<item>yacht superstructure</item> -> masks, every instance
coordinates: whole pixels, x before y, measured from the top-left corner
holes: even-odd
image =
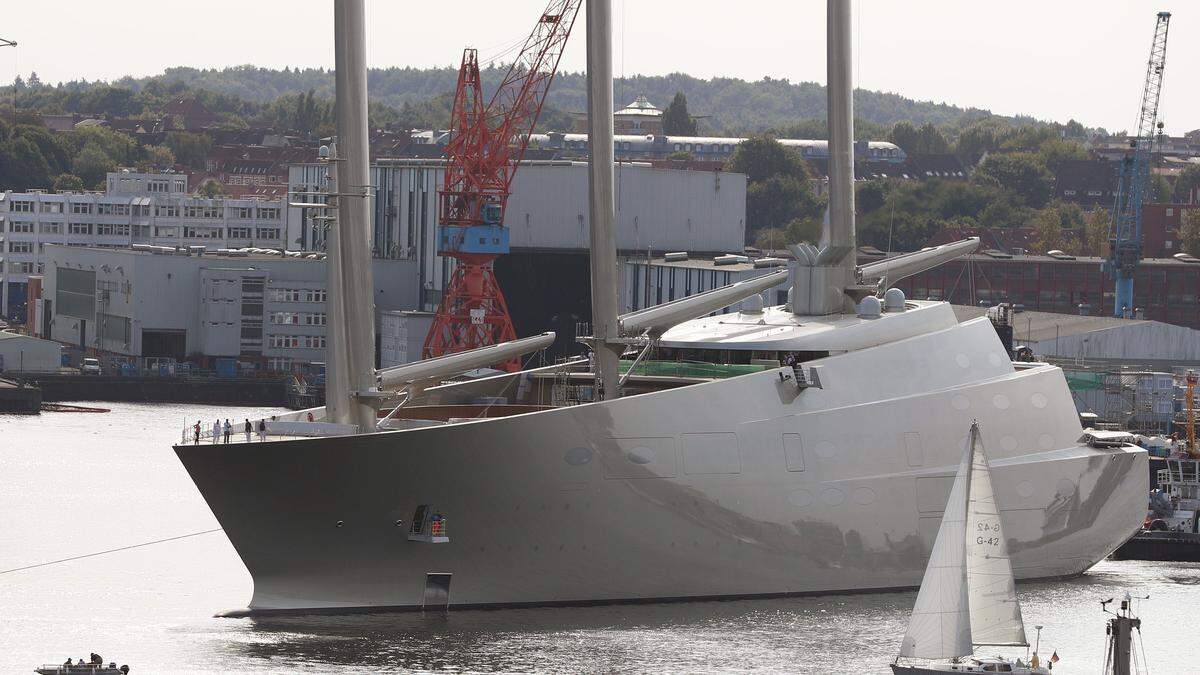
[[[959,324],[946,303],[907,300],[887,283],[976,247],[973,240],[859,268],[854,260],[848,1],[830,0],[831,183],[835,183],[826,247],[796,246],[792,269],[617,317],[612,263],[593,265],[595,373],[585,360],[470,381],[443,383],[457,372],[545,346],[542,337],[381,371],[370,391],[347,385],[353,401],[376,403],[376,424],[325,418],[324,409],[275,423],[284,440],[250,444],[177,446],[176,451],[255,580],[249,612],[504,606],[765,596],[912,587],[918,585],[951,488],[966,431],[976,419],[983,432],[1016,577],[1041,578],[1080,574],[1121,544],[1141,523],[1148,471],[1145,451],[1130,446],[1093,447],[1085,442],[1062,371],[1048,364],[1013,364],[986,318]],[[611,115],[611,61],[607,0],[588,0],[593,148],[611,150]],[[611,155],[592,158],[592,251],[611,252]],[[789,305],[763,308],[759,293],[787,277],[794,282]],[[738,313],[704,316],[741,301]]]

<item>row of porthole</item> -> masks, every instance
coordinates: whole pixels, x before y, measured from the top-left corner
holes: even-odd
[[[801,508],[809,506],[814,502],[813,494],[806,490],[796,490],[789,493],[787,499],[794,506]],[[835,488],[826,488],[821,494],[821,501],[830,506],[841,506],[845,501],[845,494],[842,490]],[[875,492],[869,487],[860,487],[853,490],[852,497],[856,504],[865,506],[874,503],[876,499]],[[1063,477],[1056,486],[1056,493],[1061,496],[1068,496],[1075,491],[1076,487],[1075,483]],[[1033,484],[1029,481],[1020,481],[1016,487],[1016,492],[1023,498],[1031,498],[1035,491]]]
[[[955,394],[951,400],[951,405],[955,410],[962,411],[968,410],[971,406],[971,401],[965,394]],[[993,406],[1000,410],[1008,410],[1012,405],[1010,397],[1005,394],[997,394],[992,397],[992,402]],[[1047,407],[1048,403],[1048,397],[1044,394],[1039,392],[1030,395],[1030,405],[1037,409],[1043,409]]]
[[[827,488],[821,492],[821,501],[830,506],[838,506],[843,504],[847,498],[845,492],[836,488]],[[853,490],[851,497],[856,504],[865,506],[872,504],[876,501],[876,494],[870,487],[860,487]],[[796,490],[789,493],[787,499],[794,506],[804,508],[814,503],[814,495],[807,490]]]

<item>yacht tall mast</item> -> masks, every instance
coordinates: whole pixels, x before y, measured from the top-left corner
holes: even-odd
[[[790,247],[797,257],[792,284],[792,312],[798,315],[830,315],[853,310],[853,303],[846,291],[856,283],[854,199],[854,137],[853,130],[851,12],[850,0],[827,0],[827,107],[829,138],[829,206],[827,222],[822,235],[822,247],[818,250],[807,244]]]
[[[375,387],[373,284],[369,241],[370,205],[371,191],[369,175],[364,0],[338,0],[334,3],[337,154],[336,158],[337,220],[329,235],[331,240],[328,272],[331,290],[336,289],[338,297],[330,298],[344,318],[344,324],[329,333],[333,343],[328,348],[336,357],[331,364],[333,371],[328,374],[333,385],[330,390],[349,398],[331,403],[332,422],[358,425],[362,432],[375,429],[376,411],[365,399]]]
[[[613,222],[615,217],[614,186],[613,109],[611,0],[587,0],[587,61],[589,156],[589,203],[592,325],[593,347],[603,399],[619,397],[619,358],[624,345],[610,341],[621,337],[617,314],[616,247]]]

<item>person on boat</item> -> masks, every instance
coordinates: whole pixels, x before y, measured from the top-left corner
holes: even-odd
[[[308,412],[306,418],[308,422],[314,422],[314,417],[312,412]]]
[[[221,434],[221,427],[220,420],[218,419],[214,421],[212,428],[212,443],[216,445]]]
[[[248,443],[252,441],[253,426],[249,420],[245,417],[244,430],[246,441]]]
[[[260,442],[265,442],[267,433],[265,419],[260,419],[258,422],[258,434]]]
[[[95,665],[103,665],[103,659],[99,654],[95,653],[90,653],[90,659],[89,663]]]
[[[72,667],[74,665],[72,659],[69,657],[65,662],[63,665],[68,668]]]
[[[193,427],[194,435],[194,444],[198,444],[200,436],[201,429],[201,425],[200,420],[198,420]]]
[[[232,430],[232,426],[228,418],[226,418],[223,427],[224,444],[228,444],[229,443]]]

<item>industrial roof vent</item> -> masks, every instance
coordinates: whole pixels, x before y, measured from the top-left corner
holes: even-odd
[[[1052,249],[1047,251],[1046,255],[1050,257],[1054,258],[1058,260],[1074,260],[1077,258],[1075,256],[1068,254],[1061,250],[1057,249]]]
[[[1013,256],[997,249],[986,249],[982,251],[983,254],[993,258],[1000,259],[1011,259]]]
[[[664,261],[669,262],[687,261],[690,255],[686,252],[669,252],[664,255]]]

